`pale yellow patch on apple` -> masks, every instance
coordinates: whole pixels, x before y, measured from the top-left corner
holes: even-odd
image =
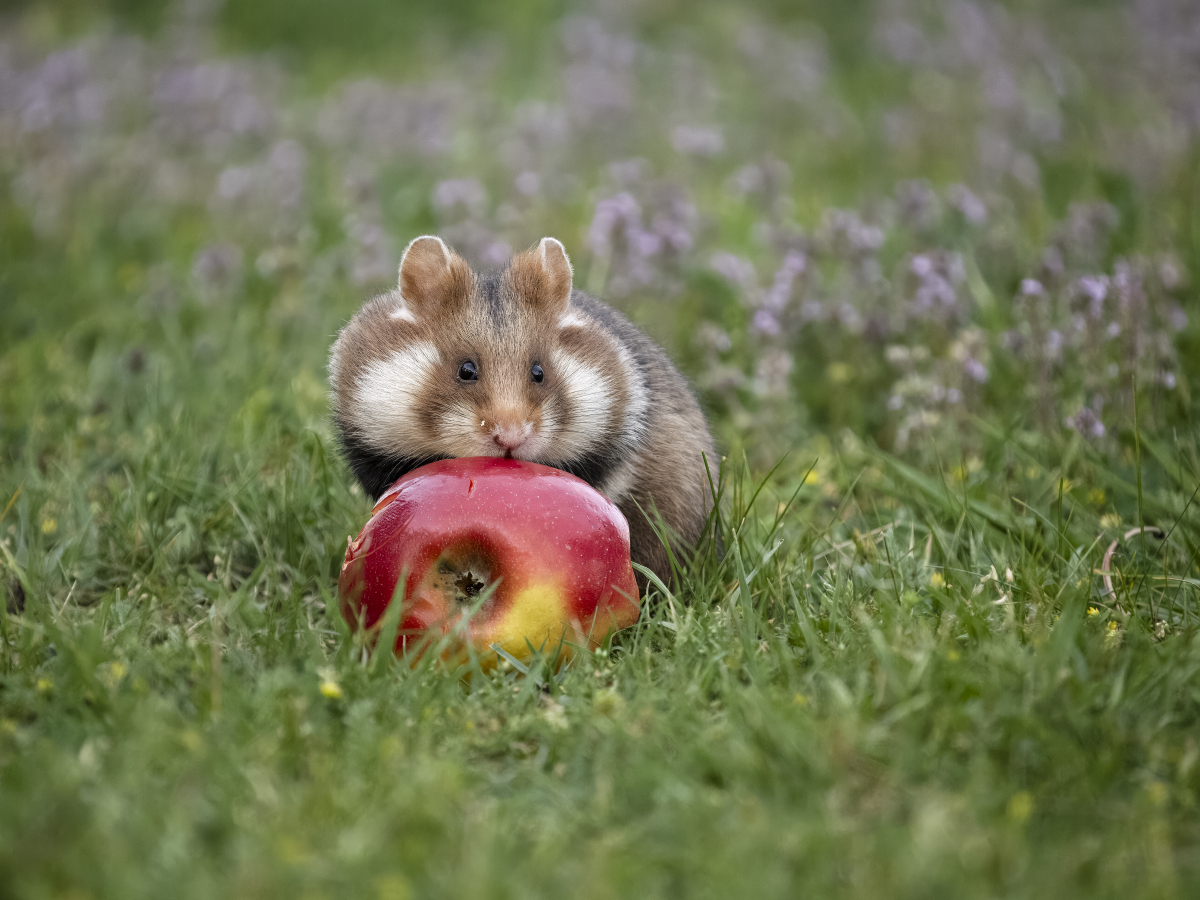
[[[564,589],[556,582],[545,582],[527,587],[516,594],[507,613],[495,628],[493,642],[518,659],[530,657],[530,646],[548,655],[554,653],[562,640],[564,653],[569,656],[572,648],[567,644],[586,644],[586,639],[565,619]]]

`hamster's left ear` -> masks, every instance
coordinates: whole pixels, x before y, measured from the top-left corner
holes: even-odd
[[[559,315],[565,311],[571,294],[573,282],[573,270],[568,256],[561,242],[551,237],[544,237],[537,246],[514,257],[510,269],[513,287],[517,294],[533,307],[551,314]]]

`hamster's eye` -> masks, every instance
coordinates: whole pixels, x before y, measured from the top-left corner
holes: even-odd
[[[478,370],[476,364],[469,360],[462,363],[457,376],[460,381],[469,382],[478,380]]]
[[[544,379],[544,372],[541,366],[537,364],[534,364],[531,369],[531,378],[536,383],[542,383]]]

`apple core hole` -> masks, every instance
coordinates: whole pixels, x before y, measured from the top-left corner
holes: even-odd
[[[475,573],[468,571],[459,574],[454,583],[457,591],[464,600],[469,600],[479,595],[486,586],[486,582],[479,580]]]
[[[434,586],[444,597],[448,609],[474,607],[492,582],[492,567],[487,559],[477,552],[472,552],[464,555],[454,554],[445,554],[438,561],[434,570]]]

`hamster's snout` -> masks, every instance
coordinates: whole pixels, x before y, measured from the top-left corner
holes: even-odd
[[[493,428],[491,434],[492,440],[496,447],[507,456],[513,455],[528,439],[532,431],[532,424],[527,422],[519,423],[497,423]]]

